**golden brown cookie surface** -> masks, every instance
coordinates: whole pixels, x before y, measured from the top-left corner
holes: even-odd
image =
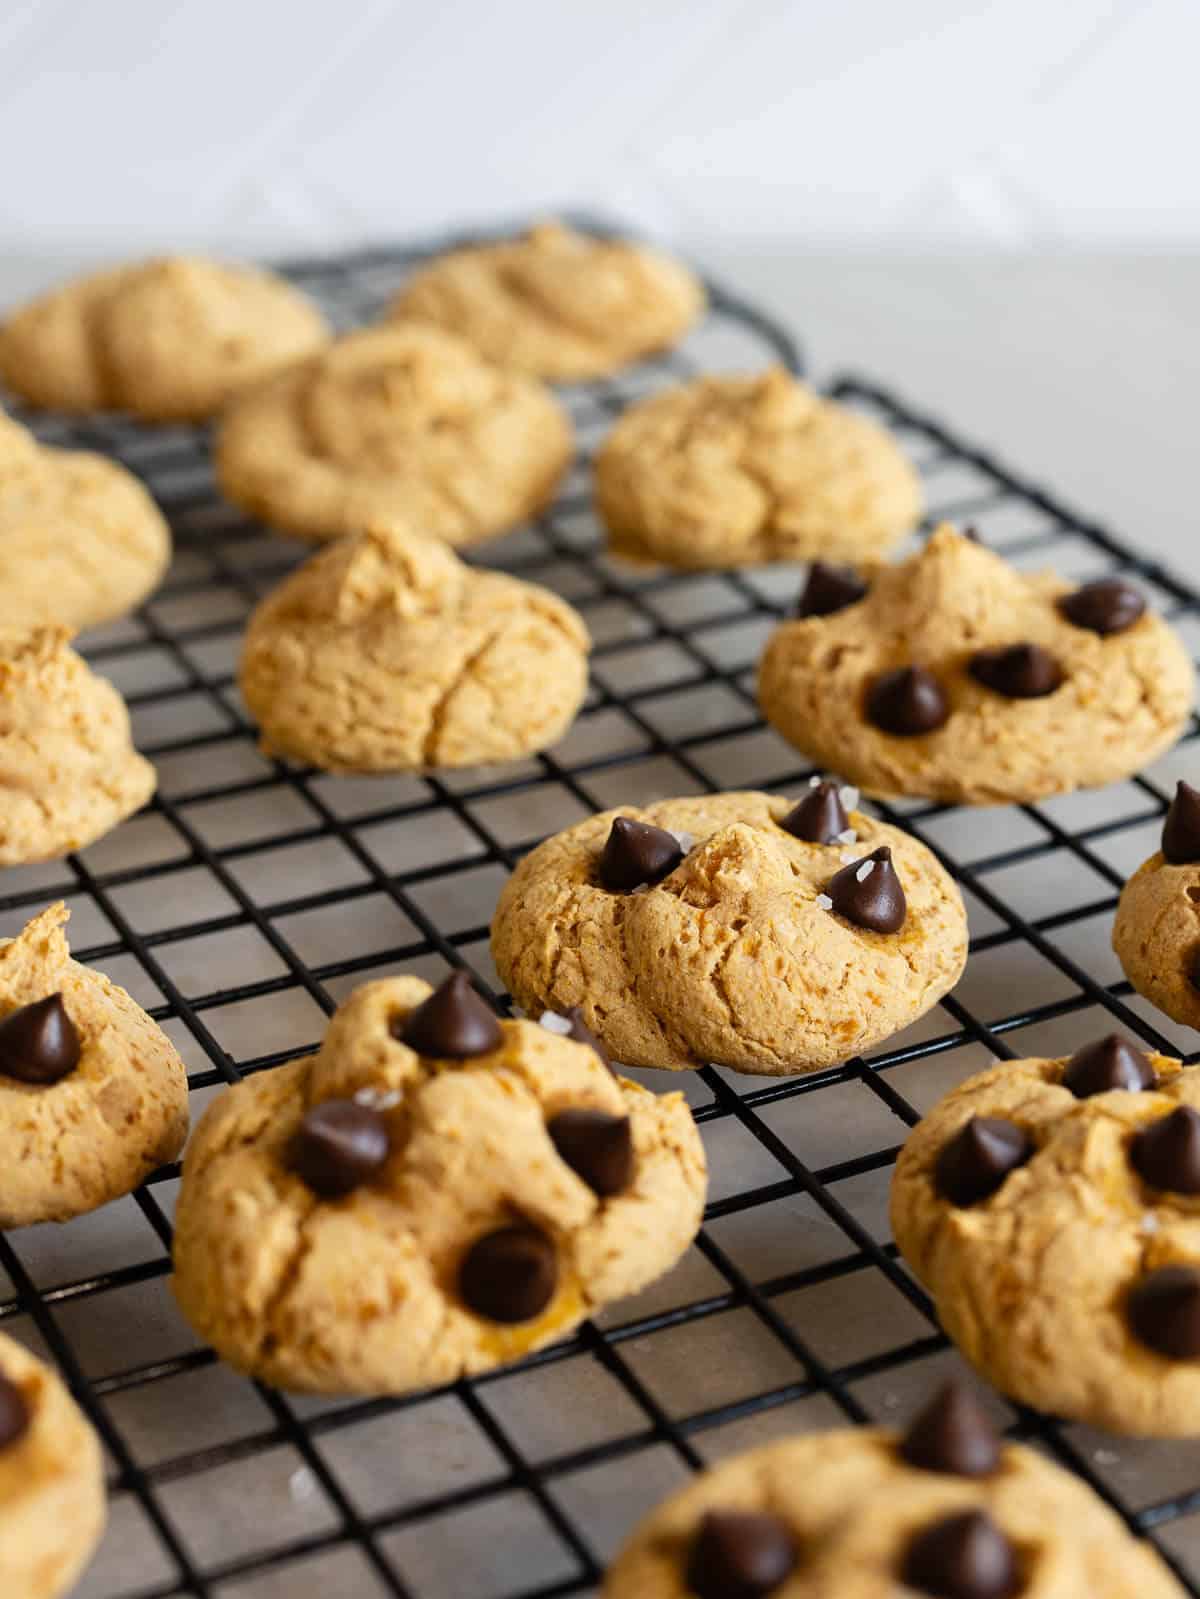
[[[1180,782],[1165,821],[1160,849],[1142,864],[1123,888],[1113,925],[1112,946],[1133,986],[1177,1022],[1200,1028],[1200,793],[1185,782]]]

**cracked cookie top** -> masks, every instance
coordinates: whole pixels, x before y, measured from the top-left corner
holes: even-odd
[[[965,1081],[936,1105],[911,1134],[897,1162],[891,1197],[892,1226],[901,1252],[933,1294],[941,1324],[968,1360],[1004,1393],[1041,1409],[1127,1434],[1173,1436],[1200,1432],[1200,1069],[1142,1051],[1113,1035],[1086,1045],[1068,1059],[1028,1059],[1005,1063]]]
[[[64,930],[70,912],[59,902],[34,917],[16,938],[0,944],[0,1144],[5,1152],[5,1177],[0,1206],[0,1226],[13,1227],[51,1220],[61,1221],[94,1209],[126,1193],[180,1152],[188,1128],[187,1083],[183,1062],[165,1034],[125,991],[102,974],[71,959]]]
[[[237,400],[223,420],[216,443],[215,465],[222,488],[231,499],[269,524],[319,542],[383,521],[460,546],[493,536],[538,511],[548,502],[571,459],[572,433],[566,414],[540,383],[487,364],[469,344],[434,326],[398,323],[347,335],[319,354]]]
[[[916,525],[922,506],[918,477],[886,432],[868,419],[821,397],[779,367],[753,377],[708,377],[655,394],[624,412],[605,440],[595,462],[596,503],[616,552],[677,567],[704,568],[812,558],[857,561],[879,556]]]
[[[96,675],[69,645],[70,631],[52,626],[21,629],[0,627],[0,865],[17,865],[53,859],[92,843],[142,806],[155,791],[155,770],[132,746],[128,709],[114,685]]]
[[[701,283],[682,264],[644,246],[585,235],[559,223],[546,222],[517,239],[458,250],[438,258],[414,274],[389,308],[389,317],[427,321],[459,334],[495,364],[553,381],[569,382],[600,376],[677,342],[702,313],[706,297]]]
[[[1137,588],[1117,578],[1075,586],[1052,575],[1019,573],[991,551],[943,524],[916,555],[899,565],[874,570],[865,596],[827,613],[784,622],[769,639],[759,670],[759,698],[765,717],[814,762],[831,762],[866,791],[883,795],[917,795],[951,803],[986,804],[1021,802],[1115,781],[1150,762],[1178,739],[1193,701],[1193,672],[1184,645],[1162,619],[1149,613]]]
[[[1177,1022],[1200,1029],[1200,792],[1185,782],[1180,782],[1165,821],[1161,848],[1141,864],[1122,890],[1113,926],[1112,945],[1127,976],[1137,990]]]
[[[12,391],[37,407],[73,413],[127,411],[147,421],[204,420],[212,415],[235,393],[327,343],[329,329],[315,305],[281,278],[260,269],[229,266],[202,259],[171,256],[100,272],[70,282],[11,313],[0,325],[0,375]]]
[[[285,1387],[328,1392],[397,1393],[488,1369],[562,1337],[601,1306],[640,1288],[673,1265],[699,1227],[705,1189],[703,1146],[682,1095],[656,1096],[614,1075],[594,1049],[570,1036],[570,1020],[498,1021],[460,973],[434,991],[416,978],[385,979],[358,988],[334,1015],[318,1055],[252,1077],[217,1098],[196,1129],[186,1159],[175,1234],[175,1294],[192,1324],[231,1364]]]
[[[43,446],[23,427],[0,411],[0,619],[22,626],[45,621],[80,629],[121,616],[139,604],[160,582],[171,555],[168,526],[149,494],[128,470],[98,455]]]
[[[848,791],[844,829],[802,828],[786,798],[747,792],[678,799],[602,813],[547,840],[521,861],[502,893],[492,925],[492,958],[518,1003],[531,1013],[575,1007],[615,1059],[630,1065],[680,1069],[714,1062],[749,1072],[787,1074],[832,1065],[878,1043],[928,1010],[959,978],[967,953],[966,917],[958,889],[930,852],[913,838],[855,809]]]
[[[262,602],[250,619],[241,657],[240,686],[269,750],[336,771],[376,771],[467,765],[512,759],[554,743],[570,723],[586,694],[588,634],[576,611],[548,590],[501,574],[469,568],[441,543],[376,529],[320,550]]]

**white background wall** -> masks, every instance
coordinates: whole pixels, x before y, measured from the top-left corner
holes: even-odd
[[[0,245],[16,255],[105,252],[191,241],[254,248],[320,245],[434,229],[446,222],[589,202],[683,239],[736,235],[787,237],[818,248],[1169,248],[1200,245],[1199,0],[420,0],[4,0],[0,7]]]

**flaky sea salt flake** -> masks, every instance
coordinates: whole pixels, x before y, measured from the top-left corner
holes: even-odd
[[[847,785],[840,788],[839,796],[844,807],[848,812],[856,809],[860,799],[860,791],[854,786]]]
[[[668,830],[674,838],[685,855],[691,851],[695,843],[694,835],[685,831]]]
[[[857,840],[857,834],[855,829],[848,828],[836,835],[836,842],[846,845],[854,844]]]
[[[550,1033],[562,1036],[569,1036],[572,1024],[569,1019],[554,1011],[546,1010],[539,1019],[539,1025]]]
[[[855,874],[856,880],[862,884],[872,872],[876,863],[869,859],[863,862]]]
[[[827,895],[823,893],[816,896],[816,905],[823,910],[832,910],[833,906],[833,900]]]

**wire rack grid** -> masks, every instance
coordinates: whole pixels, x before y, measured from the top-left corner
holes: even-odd
[[[713,1068],[678,1079],[633,1072],[652,1088],[683,1087],[703,1128],[713,1178],[703,1233],[669,1277],[519,1366],[399,1401],[317,1401],[289,1397],[236,1376],[193,1340],[166,1288],[177,1167],[92,1218],[0,1236],[0,1324],[56,1361],[105,1441],[112,1525],[79,1599],[310,1599],[537,1599],[594,1593],[606,1561],[645,1508],[708,1463],[776,1435],[857,1421],[902,1422],[957,1358],[890,1241],[885,1205],[891,1165],[908,1129],[945,1089],[994,1057],[1063,1053],[1115,1024],[1166,1053],[1185,1054],[1194,1041],[1132,995],[1107,947],[1111,914],[1124,876],[1152,849],[1174,779],[1192,762],[1195,722],[1178,750],[1144,774],[1106,790],[985,814],[918,803],[876,807],[934,848],[959,880],[971,914],[972,952],[965,979],[929,1016],[869,1057],[799,1079],[756,1079]],[[60,864],[8,871],[0,888],[5,934],[56,896],[70,903],[75,953],[129,988],[170,1033],[188,1062],[194,1113],[225,1084],[312,1050],[332,1009],[356,983],[399,968],[435,978],[462,963],[503,1003],[486,944],[491,906],[512,864],[545,834],[610,805],[735,786],[796,791],[812,772],[758,717],[752,675],[763,641],[798,591],[797,569],[691,574],[639,571],[609,561],[588,503],[588,455],[618,412],[638,396],[704,369],[800,363],[795,343],[766,316],[714,285],[708,321],[682,348],[614,379],[564,390],[580,439],[580,458],[552,511],[473,558],[552,586],[582,610],[596,640],[589,700],[573,731],[551,752],[507,767],[435,776],[337,780],[262,757],[235,687],[235,654],[249,608],[305,553],[244,519],[216,496],[204,430],[28,417],[45,441],[101,449],[139,473],[171,518],[178,550],[168,582],[138,614],[85,639],[86,655],[128,695],[138,741],[161,774],[153,805],[109,838]],[[928,415],[865,380],[846,376],[830,392],[886,424],[923,473],[932,522],[967,521],[1006,558],[1082,576],[1132,571],[1193,645],[1200,636],[1200,599],[1182,583]],[[1076,1470],[1170,1561],[1191,1593],[1200,1594],[1200,1448],[1113,1441],[991,1399],[999,1421]],[[345,326],[370,318],[429,246],[294,263],[285,269]]]

